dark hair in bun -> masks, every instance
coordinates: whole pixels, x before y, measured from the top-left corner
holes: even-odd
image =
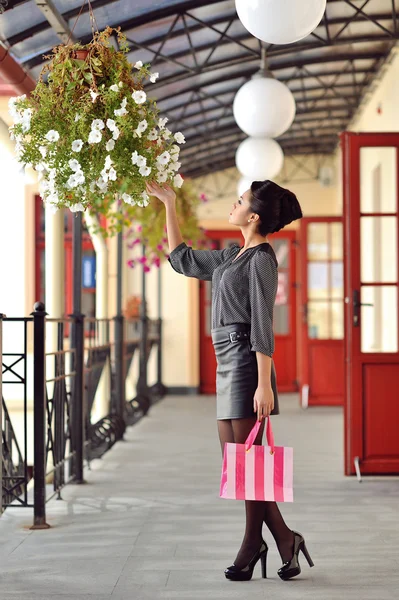
[[[264,236],[278,231],[293,221],[299,219],[303,216],[300,205],[294,193],[269,180],[263,181],[254,181],[251,186],[251,195],[250,202],[251,210],[260,216],[260,222],[258,230],[260,235]]]

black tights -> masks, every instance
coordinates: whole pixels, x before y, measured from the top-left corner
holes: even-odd
[[[234,563],[239,568],[246,566],[253,556],[260,548],[262,539],[262,526],[264,521],[276,542],[281,557],[284,563],[292,557],[294,537],[292,532],[285,523],[276,502],[266,501],[253,501],[245,500],[246,524],[244,538],[240,549]],[[244,443],[255,423],[256,416],[249,418],[241,419],[221,420],[217,421],[222,454],[225,442]],[[263,424],[256,439],[255,444],[261,445],[264,428]]]

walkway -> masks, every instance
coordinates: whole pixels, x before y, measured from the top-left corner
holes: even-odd
[[[282,399],[282,415],[273,420],[278,444],[293,444],[295,448],[296,484],[295,503],[282,507],[290,525],[305,533],[316,566],[311,571],[304,562],[302,576],[293,582],[281,582],[276,573],[280,562],[270,537],[269,580],[261,581],[259,564],[251,582],[235,583],[224,580],[223,569],[233,561],[243,533],[243,503],[218,499],[220,461],[212,397],[168,397],[152,409],[149,417],[128,430],[125,442],[118,443],[87,475],[87,485],[67,487],[63,493],[63,501],[53,501],[47,506],[51,530],[32,532],[26,529],[31,522],[31,513],[8,509],[0,520],[0,600],[143,600],[174,599],[245,600],[385,600],[398,598],[399,480],[395,479],[367,480],[361,484],[342,476],[342,415],[338,409],[313,409],[302,412],[293,397]]]

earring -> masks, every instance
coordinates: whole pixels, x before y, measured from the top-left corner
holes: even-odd
[[[249,219],[248,222],[249,224],[251,221],[251,219]]]

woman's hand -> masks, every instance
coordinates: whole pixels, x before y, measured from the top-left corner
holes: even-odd
[[[176,195],[173,189],[169,185],[159,186],[156,182],[146,182],[146,188],[149,195],[157,197],[162,203],[166,206],[170,204],[175,201]]]
[[[260,421],[265,418],[269,416],[272,411],[274,407],[274,393],[272,388],[270,384],[270,386],[262,387],[258,386],[255,393],[254,398],[254,412],[257,412],[257,419]]]

